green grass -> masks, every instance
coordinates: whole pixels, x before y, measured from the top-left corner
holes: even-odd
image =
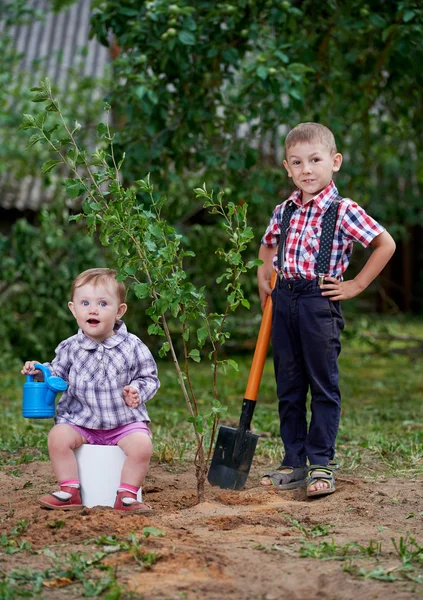
[[[150,569],[162,556],[156,552],[149,552],[146,548],[146,540],[151,536],[165,536],[164,532],[154,527],[143,527],[142,535],[133,532],[128,536],[120,539],[115,536],[104,536],[94,539],[86,540],[85,544],[91,546],[88,552],[64,554],[56,552],[57,546],[44,548],[43,553],[50,561],[51,565],[48,569],[40,571],[29,568],[17,568],[5,573],[1,573],[0,582],[0,599],[11,600],[20,597],[34,598],[45,597],[42,593],[46,587],[53,589],[62,586],[80,584],[84,591],[81,597],[97,597],[101,596],[107,600],[121,600],[136,597],[125,586],[118,583],[116,569],[104,563],[110,553],[119,552],[128,553],[139,569]],[[12,539],[8,539],[4,534],[0,539],[2,549],[8,553],[26,550],[31,553],[31,546],[23,541],[20,546]],[[102,547],[98,550],[92,550],[93,545]]]
[[[343,340],[343,349],[340,359],[342,401],[343,405],[336,458],[341,464],[343,471],[355,471],[366,476],[386,475],[415,476],[423,471],[423,393],[422,356],[396,353],[405,342],[400,341],[390,342],[361,335],[352,338],[346,335]],[[47,433],[52,424],[52,420],[26,420],[21,415],[21,397],[24,378],[19,372],[19,367],[6,367],[0,377],[0,406],[3,417],[0,423],[0,464],[19,477],[20,464],[36,460],[48,460],[47,447]],[[194,450],[192,427],[186,420],[188,415],[173,365],[159,360],[160,391],[148,404],[154,436],[155,458],[163,462],[176,463],[192,458]],[[269,353],[263,374],[258,401],[253,420],[254,431],[263,435],[256,450],[256,460],[275,463],[282,457],[272,361]],[[220,377],[218,385],[221,403],[229,407],[222,423],[236,427],[251,363],[251,355],[231,356],[238,362],[239,370],[230,369]],[[204,361],[191,366],[198,403],[203,414],[210,414],[213,398],[210,365]],[[390,322],[382,320],[372,324],[372,330],[385,332],[390,331],[423,339],[423,321]]]

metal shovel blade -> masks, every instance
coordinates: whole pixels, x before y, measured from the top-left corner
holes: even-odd
[[[241,490],[245,485],[251,466],[259,435],[255,434],[248,430],[244,431],[226,426],[221,426],[219,431],[213,456],[208,474],[208,480],[211,485],[226,489]]]

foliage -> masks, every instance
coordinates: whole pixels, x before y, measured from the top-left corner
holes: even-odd
[[[69,214],[78,210],[78,204],[67,196],[64,189],[49,172],[40,176],[39,163],[49,159],[49,150],[36,144],[29,153],[25,147],[27,139],[26,133],[18,129],[23,113],[27,112],[31,103],[29,89],[30,81],[44,72],[51,57],[34,62],[29,72],[22,68],[22,55],[17,51],[12,37],[13,27],[44,19],[44,12],[30,7],[24,0],[11,0],[1,4],[0,18],[2,27],[0,42],[0,169],[2,192],[14,198],[23,188],[24,178],[28,189],[34,188],[40,192],[34,206],[26,206],[25,218],[12,222],[6,211],[2,214],[2,225],[0,237],[0,307],[6,317],[0,324],[0,350],[3,357],[7,354],[15,357],[19,362],[34,357],[41,361],[49,360],[59,340],[75,333],[74,319],[66,308],[72,278],[81,271],[94,265],[102,266],[106,260],[104,251],[100,253],[95,238],[88,238],[79,226],[68,224]],[[84,126],[90,124],[102,111],[101,92],[108,84],[108,76],[96,80],[80,76],[80,63],[85,60],[85,50],[80,48],[74,64],[66,76],[70,82],[67,91],[67,108]],[[88,144],[93,134],[87,126],[84,141]],[[38,202],[43,206],[37,218]]]
[[[219,360],[219,350],[229,336],[226,326],[227,315],[241,305],[249,307],[240,283],[240,276],[258,264],[257,260],[245,262],[243,254],[254,234],[246,221],[247,205],[223,204],[223,192],[219,192],[216,199],[204,186],[195,190],[196,197],[203,199],[205,208],[221,217],[221,226],[228,241],[228,247],[219,247],[216,251],[223,261],[225,270],[216,282],[225,284],[226,307],[223,313],[209,312],[204,287],[198,289],[188,278],[183,261],[196,257],[192,251],[186,251],[181,244],[181,237],[162,215],[167,197],[155,194],[149,176],[129,188],[121,184],[120,171],[124,158],[116,162],[112,134],[107,121],[99,123],[97,130],[101,143],[91,155],[78,142],[79,123],[69,126],[53,93],[48,79],[41,80],[40,87],[32,88],[34,102],[45,103],[45,110],[36,116],[25,114],[20,129],[35,131],[28,140],[28,148],[40,142],[50,149],[54,158],[43,163],[41,170],[46,174],[59,165],[67,165],[73,176],[65,180],[65,189],[72,199],[83,195],[82,213],[70,218],[75,221],[85,220],[91,235],[98,230],[101,243],[110,247],[116,256],[119,279],[130,277],[136,296],[141,299],[150,298],[150,305],[146,312],[151,319],[149,334],[165,337],[159,353],[161,357],[170,352],[188,409],[197,442],[196,467],[199,500],[203,500],[204,484],[218,420],[224,409],[219,401],[216,387],[218,368],[238,367],[232,359]],[[206,342],[210,345],[209,358],[212,363],[212,380],[214,399],[210,412],[205,415],[199,411],[196,394],[192,385],[190,361],[199,362]],[[171,319],[178,324],[178,338],[182,339],[184,368],[180,366],[171,330],[168,323]],[[205,454],[204,435],[206,423],[212,428],[210,445]],[[143,193],[148,195],[147,206],[141,199]]]
[[[410,236],[414,227],[423,225],[420,203],[423,182],[422,139],[417,133],[422,127],[419,91],[423,85],[420,65],[423,58],[423,8],[416,0],[357,0],[317,3],[312,0],[247,0],[231,1],[147,0],[95,0],[92,20],[93,34],[114,51],[114,77],[109,99],[117,116],[119,131],[115,141],[118,153],[127,152],[123,172],[128,182],[136,179],[140,163],[175,201],[171,221],[190,228],[184,231],[198,256],[206,256],[213,225],[185,191],[191,188],[193,174],[202,173],[228,192],[235,203],[248,200],[250,218],[260,235],[281,192],[285,198],[290,186],[281,166],[283,135],[298,121],[321,121],[333,130],[346,160],[338,177],[342,194],[353,197],[390,230],[396,238]],[[205,277],[211,291],[216,265],[209,264],[210,279],[197,267],[197,278]],[[420,273],[421,255],[413,272]]]
[[[75,321],[67,307],[71,281],[78,273],[94,264],[101,265],[101,259],[94,241],[78,226],[69,226],[68,221],[69,211],[56,203],[55,210],[43,210],[40,216],[40,223],[38,227],[30,224],[24,219],[18,220],[13,226],[9,236],[0,235],[0,306],[3,313],[8,315],[8,320],[4,319],[0,327],[2,331],[0,346],[3,355],[7,353],[23,361],[35,357],[40,361],[50,360],[52,352],[59,342],[75,332]]]

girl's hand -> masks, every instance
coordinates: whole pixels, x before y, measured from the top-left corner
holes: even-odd
[[[34,369],[34,365],[40,362],[38,361],[26,361],[21,371],[22,375],[28,375],[28,374],[32,375],[39,374],[41,371]]]
[[[361,293],[362,289],[354,280],[340,281],[335,278],[327,276],[329,277],[325,277],[324,284],[319,287],[323,290],[322,295],[329,297],[333,301],[338,301],[353,298]]]
[[[129,386],[125,386],[123,389],[123,397],[125,402],[129,407],[133,408],[137,408],[140,402],[139,398],[138,393],[134,387]]]

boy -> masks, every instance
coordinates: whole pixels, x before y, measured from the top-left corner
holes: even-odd
[[[279,407],[280,431],[285,451],[281,466],[263,477],[260,484],[285,489],[307,486],[307,496],[321,496],[335,492],[334,476],[329,464],[335,454],[335,444],[340,418],[340,397],[337,360],[341,349],[340,334],[344,326],[339,302],[357,296],[376,278],[394,253],[395,243],[390,234],[351,199],[340,198],[331,176],[341,168],[342,155],[337,152],[334,136],[328,128],[316,123],[301,123],[290,131],[285,142],[285,167],[297,188],[288,199],[276,208],[261,242],[259,257],[264,262],[258,269],[258,284],[262,308],[268,295],[272,296],[273,307],[272,340]],[[350,259],[353,242],[359,242],[366,248],[369,244],[375,249],[360,273],[352,280],[344,281],[343,276]],[[307,432],[306,413],[306,396],[309,387],[311,392],[311,421]],[[278,274],[273,292],[269,282],[273,268]],[[332,230],[323,227],[326,217],[333,220]]]
[[[63,394],[56,408],[55,424],[48,434],[48,447],[53,469],[61,489],[38,499],[41,505],[49,509],[77,510],[82,507],[76,459],[73,450],[85,443],[120,446],[126,455],[114,508],[121,511],[144,512],[151,510],[149,506],[137,500],[137,493],[147,473],[152,450],[151,435],[148,425],[150,420],[144,403],[153,397],[159,387],[156,364],[148,348],[134,335],[128,332],[124,323],[120,320],[127,310],[125,302],[125,285],[116,281],[116,271],[102,268],[88,270],[77,276],[72,285],[71,300],[68,305],[80,328],[77,334],[61,342],[56,350],[56,356],[51,363],[45,363],[55,375],[62,377],[68,384],[68,389]],[[39,374],[34,368],[35,361],[27,361],[22,369],[22,374]]]

